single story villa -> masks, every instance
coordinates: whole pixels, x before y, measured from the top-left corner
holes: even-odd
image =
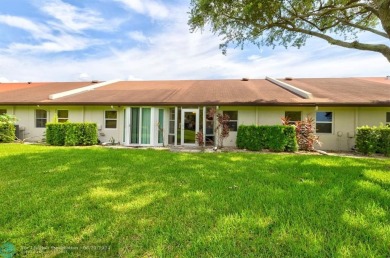
[[[19,138],[31,141],[40,141],[44,136],[46,123],[58,119],[58,122],[97,122],[100,142],[114,141],[127,146],[195,145],[195,133],[201,131],[207,143],[216,142],[214,130],[216,122],[206,115],[209,109],[216,108],[218,112],[227,113],[230,118],[230,135],[224,142],[224,146],[235,146],[238,125],[270,125],[281,124],[281,117],[289,116],[293,122],[309,116],[315,119],[315,126],[324,150],[349,150],[354,146],[356,128],[365,125],[371,126],[390,123],[390,78],[328,78],[298,79],[294,78],[276,79],[267,77],[263,79],[209,80],[143,81],[69,82],[46,82],[0,83],[0,113],[14,114],[17,118]]]

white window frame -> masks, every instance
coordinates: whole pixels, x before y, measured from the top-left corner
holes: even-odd
[[[333,134],[334,128],[333,129],[334,125],[334,115],[335,115],[333,111],[317,111],[316,114],[316,122],[315,120],[316,126],[316,133],[319,134]],[[330,121],[317,121],[317,113],[332,113],[332,121],[328,122]],[[331,124],[331,132],[317,132],[317,124]]]
[[[45,128],[48,120],[48,111],[43,109],[36,109],[35,112],[35,127],[38,128]],[[46,115],[46,117],[42,118],[44,117],[38,117],[37,114],[38,111],[44,111]],[[38,119],[43,121],[44,119],[45,123],[44,121],[44,126],[37,126],[37,123]]]
[[[105,110],[104,113],[104,128],[108,130],[117,130],[118,128],[118,111],[116,110]],[[114,118],[107,118],[106,116],[106,112],[116,112],[116,116],[115,120]],[[107,127],[105,126],[107,126],[106,121],[115,121],[116,123],[116,124],[115,128]]]
[[[223,110],[222,113],[223,116],[225,112],[237,112],[237,119],[235,120],[231,119],[229,115],[229,123],[236,122],[236,126],[237,130],[234,131],[229,128],[230,132],[237,132],[238,130],[238,110]]]
[[[296,122],[301,121],[302,121],[302,111],[294,111],[286,110],[285,113],[285,117],[291,118],[287,116],[286,115],[287,112],[291,112],[300,113],[300,120],[291,120],[290,119],[289,124],[294,125]]]
[[[57,119],[58,123],[64,123],[69,121],[69,110],[62,109],[58,109],[60,110],[57,110]],[[60,117],[59,114],[60,111],[67,111],[67,117]],[[64,120],[66,121],[61,121]]]

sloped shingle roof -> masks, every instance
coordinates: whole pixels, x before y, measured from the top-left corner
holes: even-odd
[[[0,83],[0,105],[15,104],[77,105],[365,105],[390,106],[390,80],[384,78],[344,78],[340,79],[326,78],[279,80],[313,94],[313,98],[305,99],[265,79],[252,79],[248,81],[236,80],[198,80],[154,81],[126,81],[116,82],[91,90],[51,100],[49,95],[79,88],[93,84],[89,82],[36,83]]]

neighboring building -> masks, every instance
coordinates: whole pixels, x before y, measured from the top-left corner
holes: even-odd
[[[227,113],[230,117],[230,135],[224,142],[225,146],[235,146],[238,125],[268,125],[281,124],[281,118],[287,116],[293,121],[301,120],[307,116],[314,117],[316,124],[316,129],[325,150],[348,150],[354,146],[356,127],[366,125],[390,124],[390,81],[386,78],[301,79],[289,78],[278,80],[266,77],[266,79],[161,81],[130,81],[39,83],[0,83],[0,113],[14,114],[18,119],[20,138],[35,141],[42,140],[45,130],[45,124],[56,119],[60,122],[94,122],[98,124],[99,138],[102,142],[113,140],[122,144],[132,146],[195,145],[195,132],[203,131],[206,142],[211,143],[216,141],[214,133],[214,121],[207,117],[208,110],[214,107],[220,112]]]

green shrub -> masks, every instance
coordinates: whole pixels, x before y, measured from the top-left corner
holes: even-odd
[[[390,127],[379,127],[378,129],[377,127],[378,135],[378,147],[377,151],[380,153],[384,154],[386,156],[390,156]]]
[[[94,123],[46,123],[46,143],[53,145],[65,145],[69,146],[84,145],[92,145],[97,144],[98,140],[97,131],[97,125]]]
[[[288,151],[292,152],[297,150],[297,144],[296,135],[294,127],[290,126],[283,126],[279,125],[269,126],[261,126],[249,125],[251,126],[240,125],[237,134],[237,140],[236,144],[238,148],[244,148],[249,150],[256,151],[264,149],[269,149],[272,151],[280,152],[281,151]]]
[[[375,153],[380,153],[386,156],[390,155],[390,127],[381,126],[377,127],[373,126],[373,127],[364,126],[357,128],[356,147],[357,151],[363,154],[367,155],[371,155]]]
[[[46,142],[51,145],[62,146],[65,144],[66,126],[68,124],[64,123],[47,123],[46,126]]]
[[[15,124],[16,119],[15,117],[10,115],[4,114],[5,115],[0,115],[0,142],[6,143],[7,142],[12,142],[16,139],[15,132],[15,127],[14,122]]]
[[[356,147],[358,151],[358,152],[362,153],[366,155],[370,155],[376,152],[378,143],[378,136],[377,131],[373,128],[366,126],[362,126],[364,127],[357,128]]]
[[[285,151],[292,152],[294,152],[298,150],[298,146],[296,134],[296,129],[293,127],[295,126],[288,126],[284,127],[284,133],[286,136],[287,141],[286,142],[285,147]]]

